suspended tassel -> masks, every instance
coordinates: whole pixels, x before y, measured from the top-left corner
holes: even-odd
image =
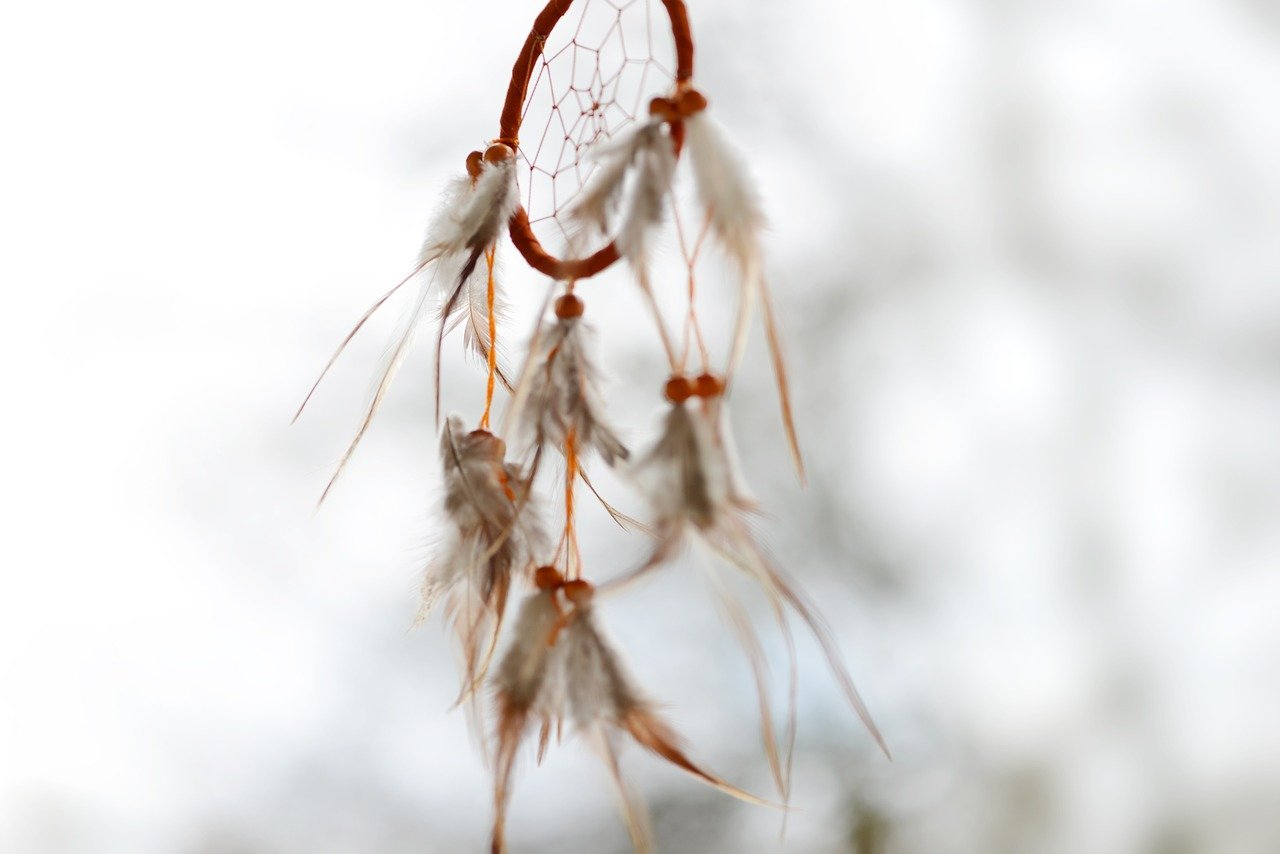
[[[505,462],[505,442],[485,431],[466,432],[460,417],[449,418],[442,433],[441,450],[444,474],[444,517],[447,525],[445,542],[438,556],[427,566],[422,587],[422,601],[416,623],[425,622],[443,599],[462,651],[464,675],[462,697],[466,697],[483,677],[501,624],[510,589],[515,578],[531,576],[539,558],[549,555],[550,542],[530,492],[530,482],[518,468]]]
[[[518,430],[538,448],[550,445],[566,451],[566,438],[572,434],[576,454],[582,454],[595,448],[608,465],[628,458],[629,452],[605,420],[603,403],[599,390],[599,370],[593,359],[594,344],[592,331],[582,320],[583,302],[570,293],[557,299],[555,308],[556,320],[543,326],[535,336],[524,387],[513,406],[519,406],[515,417]]]
[[[849,703],[886,756],[889,750],[855,687],[832,636],[820,614],[758,544],[749,524],[756,505],[745,488],[724,411],[724,382],[708,374],[693,380],[678,376],[667,383],[666,395],[671,404],[662,434],[651,450],[634,465],[633,474],[653,509],[654,552],[639,568],[605,586],[612,590],[676,557],[690,534],[758,584],[779,616],[783,633],[790,633],[781,614],[786,607],[802,619],[819,643],[831,669]]]
[[[510,646],[498,666],[494,681],[498,718],[496,742],[494,853],[504,851],[505,816],[516,752],[536,717],[541,720],[543,740],[567,718],[580,731],[608,740],[613,732],[626,733],[646,749],[712,787],[753,804],[771,805],[695,765],[683,751],[675,734],[639,692],[619,658],[598,627],[592,605],[594,588],[585,581],[564,582],[553,569],[543,568],[538,575],[539,592],[525,599]],[[640,829],[647,826],[633,801],[624,796],[627,822],[639,851],[646,835]],[[609,751],[605,759],[612,762],[611,742],[606,741]]]
[[[420,284],[389,354],[362,422],[321,495],[320,504],[325,500],[371,424],[408,350],[417,329],[428,313],[437,281],[449,282],[443,318],[452,315],[460,294],[475,287],[473,278],[480,255],[495,244],[518,205],[514,151],[501,144],[490,147],[482,157],[475,153],[468,163],[473,176],[454,179],[446,192],[445,201],[433,219],[414,271],[371,306],[339,345],[294,416],[296,420],[329,370],[361,327],[399,289],[422,274],[430,272]],[[487,359],[489,345],[487,331],[484,337],[476,337],[477,347]]]
[[[620,140],[604,147],[599,154],[602,164],[571,212],[571,218],[587,231],[595,230],[602,235],[610,234],[612,217],[621,209],[621,224],[615,242],[619,253],[631,264],[648,307],[653,316],[670,362],[675,368],[676,354],[650,285],[647,259],[653,232],[661,225],[677,162],[673,139],[667,129],[665,116],[655,113],[650,119]],[[571,248],[578,252],[583,248],[581,236],[577,235],[571,242]],[[634,175],[629,194],[624,194],[629,176]]]

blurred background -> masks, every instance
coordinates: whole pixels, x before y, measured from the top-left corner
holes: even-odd
[[[703,90],[748,157],[770,212],[771,275],[785,326],[811,483],[803,492],[790,472],[759,332],[735,391],[733,418],[749,481],[768,509],[760,528],[775,554],[821,603],[896,758],[879,756],[803,634],[794,804],[783,842],[778,814],[726,800],[633,747],[623,766],[650,805],[661,850],[673,852],[1121,852],[1247,854],[1280,850],[1280,17],[1276,0],[928,0],[759,3],[689,0]],[[0,30],[5,132],[0,141],[0,262],[9,320],[0,339],[6,400],[0,568],[0,851],[22,854],[408,854],[484,850],[490,817],[488,775],[452,702],[457,684],[448,637],[437,622],[410,633],[419,573],[438,533],[428,347],[419,347],[338,490],[318,514],[313,504],[355,426],[394,316],[359,338],[297,427],[292,410],[351,322],[410,266],[442,185],[493,132],[508,73],[537,2],[119,2],[16,5]],[[606,622],[643,683],[707,765],[753,791],[770,792],[749,669],[691,564],[603,604]],[[510,830],[514,852],[629,851],[600,763],[572,740],[518,777]],[[587,292],[611,379],[606,391],[629,440],[641,447],[654,433],[661,365],[655,337],[634,322],[635,292],[620,279]],[[633,565],[645,548],[596,515],[583,545],[601,578]],[[444,373],[449,408],[475,412],[481,382],[453,346]],[[523,337],[542,288],[507,264]],[[599,473],[606,492],[636,510],[626,485]],[[778,636],[761,621],[771,656],[783,664]]]

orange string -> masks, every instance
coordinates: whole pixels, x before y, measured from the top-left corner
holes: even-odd
[[[496,302],[496,287],[494,271],[495,263],[495,248],[490,248],[485,254],[488,271],[487,288],[487,309],[489,340],[488,355],[488,371],[485,408],[479,425],[480,429],[487,430],[489,426],[492,405],[495,389],[495,382],[497,366],[497,330],[495,306]]]
[[[577,477],[578,465],[576,450],[576,428],[570,427],[565,438],[566,473],[565,478],[565,511],[566,517],[564,535],[566,546],[566,578],[573,579],[580,577],[580,555],[576,538],[574,518],[574,491]]]

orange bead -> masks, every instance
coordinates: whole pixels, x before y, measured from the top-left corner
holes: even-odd
[[[701,398],[707,399],[717,397],[723,394],[725,388],[724,383],[721,379],[710,373],[703,373],[694,380],[694,395]]]
[[[584,311],[584,305],[581,299],[572,294],[565,294],[557,299],[555,303],[555,313],[558,318],[565,319],[569,319],[581,317]]]
[[[666,383],[664,387],[664,395],[667,400],[675,404],[681,404],[694,394],[694,387],[687,377],[681,376],[673,376]]]
[[[706,109],[708,105],[707,98],[695,89],[689,89],[681,94],[677,103],[677,109],[679,116],[683,118],[691,116]]]
[[[534,579],[536,587],[540,590],[551,590],[561,587],[564,583],[563,575],[553,566],[543,566],[536,569]]]
[[[483,156],[485,161],[491,163],[497,163],[514,157],[515,153],[512,148],[503,143],[494,143],[488,147]]]
[[[576,580],[565,582],[564,587],[564,595],[572,604],[580,606],[589,604],[593,597],[595,592],[594,586],[585,580]]]
[[[478,151],[471,151],[466,158],[466,168],[469,175],[474,179],[478,178],[481,174],[484,155]]]
[[[669,99],[664,97],[655,97],[650,101],[649,108],[649,115],[668,121],[673,120],[677,115],[677,108],[675,103]]]

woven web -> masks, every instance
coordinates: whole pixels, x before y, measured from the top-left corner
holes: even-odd
[[[565,215],[595,167],[588,152],[645,114],[651,97],[668,94],[674,85],[675,52],[669,19],[659,0],[577,0],[548,39],[531,82],[522,117],[520,154],[523,202],[536,234],[554,252],[568,243],[572,229]]]

